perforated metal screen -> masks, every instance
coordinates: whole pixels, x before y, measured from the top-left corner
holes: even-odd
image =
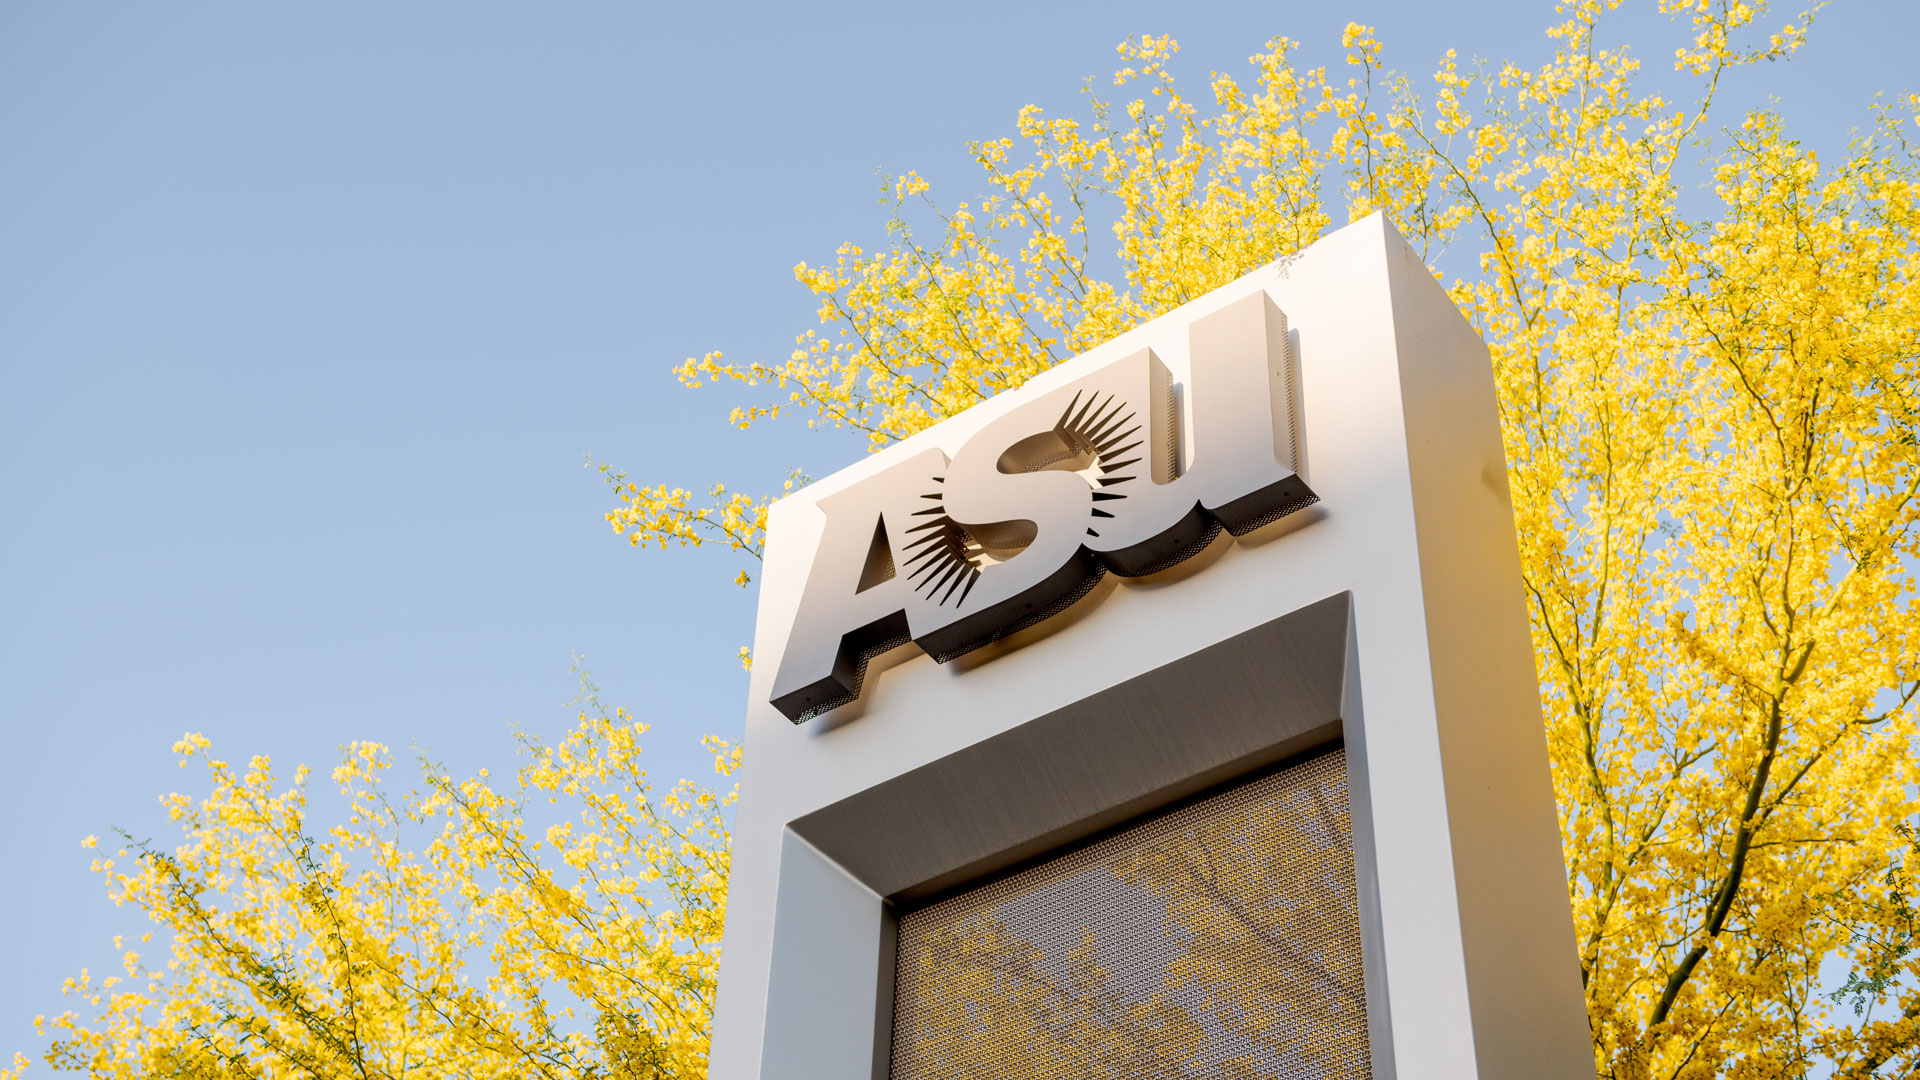
[[[891,1080],[986,1080],[1250,1078],[1345,1080],[1370,1076],[1362,967],[1344,753],[1337,750],[1137,825],[1086,847],[900,918],[891,1058]]]

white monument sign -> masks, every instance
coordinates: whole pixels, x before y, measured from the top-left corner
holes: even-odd
[[[778,502],[770,514],[710,1076],[715,1080],[980,1077],[1591,1077],[1593,1073],[1487,352],[1413,252],[1377,215],[1353,225]]]

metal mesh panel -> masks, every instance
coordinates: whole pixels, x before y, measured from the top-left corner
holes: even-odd
[[[891,1061],[891,1080],[1282,1078],[1289,1080],[1346,1080],[1370,1076],[1362,967],[1344,754],[1337,750],[1137,825],[1087,847],[901,917],[899,924]]]

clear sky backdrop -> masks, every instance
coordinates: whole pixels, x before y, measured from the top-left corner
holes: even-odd
[[[774,491],[789,466],[824,476],[862,452],[848,436],[728,429],[729,392],[680,390],[671,366],[714,347],[737,359],[781,356],[813,315],[789,268],[882,233],[875,169],[920,170],[948,202],[981,190],[964,142],[1009,132],[1018,107],[1074,108],[1084,78],[1111,74],[1116,41],[1144,31],[1174,33],[1190,93],[1280,33],[1305,41],[1302,64],[1339,64],[1339,31],[1350,18],[1379,25],[1391,64],[1425,79],[1442,52],[1540,62],[1549,2],[1149,3],[785,4],[242,4],[6,3],[0,10],[0,928],[0,1057],[37,1048],[29,1018],[62,1010],[59,982],[82,967],[113,970],[112,934],[140,930],[107,902],[79,840],[114,828],[165,839],[156,797],[186,782],[167,750],[185,730],[208,733],[222,756],[328,766],[349,739],[419,747],[457,770],[512,768],[511,724],[553,736],[572,721],[570,657],[582,654],[612,700],[655,724],[649,750],[662,777],[704,771],[698,736],[740,731],[745,681],[733,654],[750,637],[753,591],[730,587],[733,559],[630,551],[600,520],[610,500],[582,457],[601,457],[643,479]],[[1822,15],[1804,59],[1740,74],[1728,91],[1737,104],[1778,96],[1796,135],[1837,148],[1879,91],[1913,90],[1920,19],[1911,0],[1842,0]],[[1643,42],[1650,75],[1665,80],[1673,32],[1646,0],[1610,36]]]

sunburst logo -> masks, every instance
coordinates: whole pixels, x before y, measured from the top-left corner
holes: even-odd
[[[1077,392],[1052,428],[1015,444],[1002,454],[998,469],[1008,474],[1055,469],[1080,474],[1094,488],[1087,536],[1100,537],[1095,525],[1115,515],[1100,504],[1128,498],[1127,492],[1113,490],[1138,476],[1145,441],[1134,409],[1115,395]],[[959,609],[986,567],[1016,555],[1031,539],[1015,522],[970,529],[957,523],[946,510],[943,487],[921,496],[934,504],[912,515],[930,519],[908,528],[906,571],[915,591],[944,606],[950,601]],[[944,476],[931,479],[944,485]]]

